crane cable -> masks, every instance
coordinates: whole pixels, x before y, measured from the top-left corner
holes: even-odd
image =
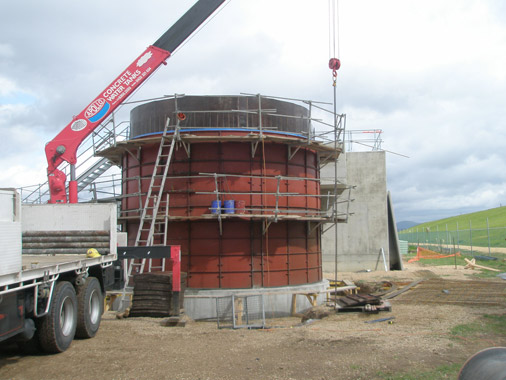
[[[339,58],[340,54],[339,47],[339,0],[328,0],[329,14],[329,67],[332,71],[333,83],[334,88],[336,85],[337,75],[337,71],[340,67],[341,63]],[[337,48],[337,56],[336,53],[336,46]]]
[[[339,49],[339,21],[338,0],[329,0],[329,67],[332,71],[333,98],[334,140],[334,148],[335,152],[334,165],[334,201],[333,210],[334,232],[334,242],[335,246],[334,259],[334,280],[335,294],[337,294],[338,278],[338,245],[337,200],[337,178],[338,172],[337,163],[337,129],[338,125],[337,108],[337,90],[336,86],[337,78],[337,71],[340,67],[341,64],[339,58],[340,54]],[[337,295],[334,296],[335,307],[337,307]],[[336,54],[336,45],[337,47],[337,57]]]

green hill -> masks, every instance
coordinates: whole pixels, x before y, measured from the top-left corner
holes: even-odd
[[[432,231],[445,231],[447,227],[449,231],[457,230],[457,225],[459,230],[469,229],[471,224],[472,229],[487,229],[487,217],[489,224],[489,228],[506,227],[506,206],[461,215],[424,223],[412,227],[402,232],[412,231],[417,229],[420,231],[428,228]]]
[[[490,247],[506,247],[506,206],[491,209],[452,217],[429,222],[417,225],[399,232],[399,238],[402,240],[407,240],[411,242],[425,242],[457,244],[481,246],[487,247],[490,239]],[[487,227],[487,218],[488,220],[488,230]]]

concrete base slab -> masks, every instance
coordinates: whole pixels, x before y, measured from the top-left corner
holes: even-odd
[[[323,292],[329,288],[329,280],[325,280],[315,283],[302,285],[271,288],[237,289],[186,289],[184,296],[184,308],[186,315],[195,320],[216,319],[216,298],[235,295],[236,297],[258,295],[264,295],[265,317],[269,318],[290,316],[292,312],[293,295],[296,295],[296,307],[294,311],[298,313],[312,307],[306,295],[314,295],[317,305],[326,301],[327,293]]]

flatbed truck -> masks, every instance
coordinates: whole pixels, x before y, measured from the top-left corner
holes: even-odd
[[[0,345],[15,343],[23,346],[40,349],[49,353],[57,353],[67,350],[75,337],[92,338],[98,331],[103,313],[105,291],[113,286],[115,279],[113,264],[117,258],[116,203],[92,204],[86,203],[59,205],[50,204],[38,205],[21,205],[20,196],[15,189],[0,189]]]
[[[129,66],[52,140],[46,144],[45,149],[48,165],[47,173],[50,192],[49,205],[21,205],[18,193],[12,189],[0,189],[0,344],[13,341],[30,343],[41,347],[44,351],[53,353],[62,352],[69,347],[74,337],[91,338],[97,333],[103,311],[103,299],[106,289],[115,281],[113,263],[117,257],[116,238],[116,204],[78,204],[75,166],[77,159],[77,150],[83,140],[90,134],[152,74],[156,71],[185,40],[193,34],[226,0],[198,0],[183,16]],[[99,247],[103,254],[94,258],[83,256],[83,250],[101,245],[97,238],[105,236],[108,244]],[[70,180],[67,187],[67,175],[57,167],[64,162],[70,163]],[[127,257],[126,251],[121,258]]]

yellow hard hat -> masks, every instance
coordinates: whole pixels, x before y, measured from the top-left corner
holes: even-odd
[[[94,248],[91,248],[87,250],[87,255],[86,253],[87,258],[94,258],[99,257],[101,256],[98,251]]]

